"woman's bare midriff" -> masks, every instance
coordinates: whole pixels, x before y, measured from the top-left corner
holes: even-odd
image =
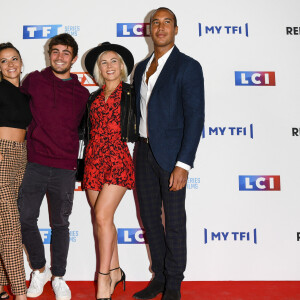
[[[22,129],[6,127],[0,127],[0,139],[1,139],[18,142],[23,142],[25,138],[26,132],[26,130]]]

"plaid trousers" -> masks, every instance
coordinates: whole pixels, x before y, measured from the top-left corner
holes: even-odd
[[[180,290],[181,283],[184,277],[183,273],[185,272],[187,255],[186,251],[186,216],[185,205],[186,187],[176,192],[169,191],[169,183],[170,173],[164,170],[159,166],[154,157],[149,144],[142,142],[136,143],[136,188],[138,199],[140,214],[144,228],[146,232],[146,238],[149,244],[152,264],[151,268],[155,275],[155,279],[161,282],[166,282],[166,289],[176,290]],[[162,204],[164,208],[165,218],[165,227],[162,223]]]
[[[10,284],[13,295],[19,295],[26,294],[27,290],[23,256],[23,252],[19,213],[17,203],[19,187],[21,183],[26,165],[27,159],[26,142],[22,143],[0,139],[0,153],[2,154],[3,158],[0,164],[0,285],[5,285]]]

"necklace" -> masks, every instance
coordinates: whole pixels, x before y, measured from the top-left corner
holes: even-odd
[[[106,85],[104,91],[105,99],[105,103],[109,97],[110,96],[112,92],[114,92],[118,85],[112,89],[108,90],[110,89],[107,89]]]
[[[111,94],[115,89],[113,89],[109,90],[105,88],[104,91],[105,98],[105,102],[106,102],[108,98],[109,98]]]
[[[105,94],[111,94],[114,90],[115,89],[109,90],[108,91],[105,87],[104,93],[105,91]]]

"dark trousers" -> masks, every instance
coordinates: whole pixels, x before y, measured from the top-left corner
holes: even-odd
[[[149,245],[152,263],[152,270],[155,274],[155,279],[166,283],[166,288],[178,290],[184,277],[183,275],[186,265],[186,223],[185,200],[186,188],[175,192],[169,191],[169,183],[170,173],[162,169],[157,163],[153,155],[149,144],[142,142],[138,142],[136,152],[136,187],[141,216],[146,235]],[[162,212],[162,202],[164,207],[165,217],[165,229],[164,229],[161,216]]]
[[[69,246],[69,218],[72,209],[75,183],[75,171],[44,166],[36,163],[28,163],[26,169],[20,190],[18,203],[20,212],[21,227],[23,242],[26,247],[31,265],[33,269],[39,269],[45,266],[46,262],[43,242],[37,225],[37,221],[39,216],[41,203],[46,193],[49,205],[50,224],[52,231],[51,241],[52,247],[52,274],[55,276],[64,276],[66,270],[67,258]]]

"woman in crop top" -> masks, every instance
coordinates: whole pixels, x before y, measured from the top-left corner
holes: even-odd
[[[31,120],[31,114],[29,106],[29,98],[20,92],[19,87],[22,62],[19,51],[10,43],[2,43],[0,46],[0,261],[0,299],[8,299],[9,295],[3,290],[3,286],[10,284],[12,292],[17,300],[27,299],[26,294],[27,290],[25,282],[25,275],[22,242],[17,202],[19,189],[26,165],[27,157],[25,140],[26,128],[29,124]]]

